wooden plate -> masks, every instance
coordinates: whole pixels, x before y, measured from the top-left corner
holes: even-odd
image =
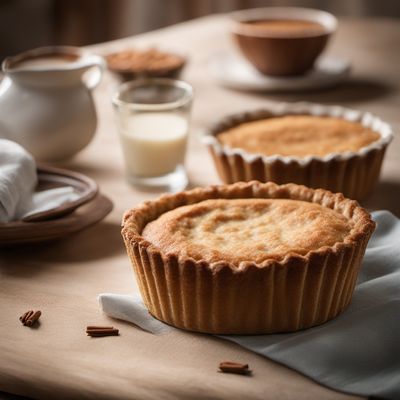
[[[98,194],[93,200],[85,204],[66,215],[62,217],[52,220],[33,222],[18,221],[0,224],[0,246],[18,245],[42,242],[58,239],[86,228],[100,221],[112,210],[113,206],[112,202],[104,195]]]
[[[98,187],[95,181],[84,175],[76,172],[58,168],[45,166],[38,166],[37,172],[39,181],[36,190],[41,191],[66,186],[71,186],[79,196],[76,200],[65,203],[57,207],[44,211],[31,214],[22,219],[23,221],[27,222],[42,221],[57,218],[65,215],[73,211],[77,208],[91,200],[98,194]]]

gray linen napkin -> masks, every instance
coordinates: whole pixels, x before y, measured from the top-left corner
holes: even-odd
[[[292,368],[328,387],[344,392],[366,396],[373,396],[389,399],[400,399],[400,220],[386,210],[372,213],[378,227],[369,243],[352,303],[346,311],[335,319],[317,327],[295,333],[248,336],[219,336],[241,346]],[[100,294],[99,299],[103,311],[110,316],[131,322],[152,333],[162,333],[174,329],[151,317],[144,306],[139,296]]]

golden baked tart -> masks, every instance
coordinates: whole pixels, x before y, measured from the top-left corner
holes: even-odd
[[[343,193],[348,197],[361,200],[372,190],[378,179],[385,150],[392,138],[392,134],[390,126],[371,114],[359,112],[336,106],[324,106],[308,103],[282,104],[279,109],[259,111],[234,115],[226,118],[212,127],[205,139],[213,157],[220,177],[226,183],[256,179],[262,181],[273,181],[279,183],[296,183]]]
[[[186,58],[179,54],[168,52],[153,48],[147,49],[128,49],[106,55],[105,57],[109,69],[114,73],[118,75],[125,81],[140,78],[164,77],[177,78],[184,67],[186,63]]]
[[[365,249],[375,225],[369,214],[354,201],[321,189],[316,190],[293,184],[280,185],[253,181],[198,189],[162,196],[157,200],[145,202],[124,214],[122,233],[138,282],[145,305],[153,316],[173,326],[194,331],[222,334],[256,334],[294,331],[321,324],[341,313],[350,302]]]

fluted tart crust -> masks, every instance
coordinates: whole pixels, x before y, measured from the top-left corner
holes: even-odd
[[[293,331],[320,324],[338,315],[350,302],[358,273],[368,240],[374,229],[370,215],[355,202],[325,190],[315,190],[293,184],[281,185],[253,182],[214,186],[163,196],[156,200],[143,203],[124,214],[122,234],[133,266],[144,301],[151,314],[162,321],[183,329],[220,334],[255,334]]]

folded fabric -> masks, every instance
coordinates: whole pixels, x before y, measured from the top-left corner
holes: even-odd
[[[0,224],[14,219],[15,216],[20,214],[27,208],[30,201],[32,192],[37,183],[37,177],[35,161],[32,156],[16,143],[8,140],[0,139]]]
[[[8,222],[13,220],[17,220],[32,214],[50,209],[61,205],[67,202],[76,200],[79,196],[72,187],[67,186],[38,192],[33,192],[38,182],[36,166],[34,159],[25,149],[15,142],[3,139],[0,139],[0,223]]]
[[[389,399],[400,399],[400,248],[399,244],[400,232],[400,220],[386,210],[372,213],[378,227],[368,245],[352,303],[346,311],[337,318],[317,327],[294,333],[251,336],[220,336],[223,338],[294,369],[324,385],[340,391],[363,396],[373,396]],[[164,333],[174,329],[151,317],[139,296],[108,294],[100,294],[99,301],[104,312],[110,316],[131,322],[152,333]]]
[[[28,201],[26,206],[17,217],[21,218],[57,207],[67,202],[73,201],[80,197],[71,186],[66,186],[33,193],[30,197],[30,200]]]

